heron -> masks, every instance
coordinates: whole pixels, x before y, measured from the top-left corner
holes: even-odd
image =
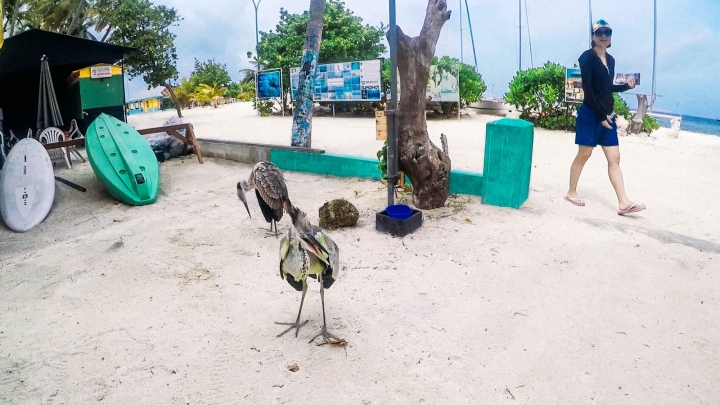
[[[237,183],[237,194],[239,198],[244,204],[249,215],[252,218],[247,202],[246,192],[254,188],[262,212],[265,219],[270,225],[270,232],[272,233],[274,224],[276,239],[278,236],[277,223],[283,216],[284,208],[283,204],[289,201],[288,193],[284,178],[277,166],[272,163],[265,161],[260,161],[253,166],[248,181],[242,180]]]
[[[290,325],[287,329],[278,335],[279,338],[294,328],[298,337],[299,329],[309,321],[300,323],[300,319],[303,305],[308,286],[307,281],[308,276],[317,279],[320,285],[320,292],[323,314],[323,325],[321,331],[312,338],[309,344],[321,335],[326,342],[328,338],[337,338],[327,331],[324,297],[324,290],[331,287],[333,283],[337,280],[340,266],[339,261],[339,249],[332,239],[325,233],[323,229],[310,223],[305,213],[287,202],[284,206],[291,217],[294,229],[288,229],[287,235],[282,238],[280,245],[280,276],[298,291],[302,291],[302,297],[296,321],[292,323],[276,322],[281,325]]]

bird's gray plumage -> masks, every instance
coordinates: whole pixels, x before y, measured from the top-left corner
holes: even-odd
[[[243,180],[237,183],[237,194],[251,216],[247,201],[246,192],[254,188],[258,198],[258,202],[262,211],[263,215],[267,222],[271,224],[271,232],[274,223],[276,229],[275,233],[277,237],[277,227],[276,222],[280,220],[283,216],[285,203],[289,203],[289,197],[284,177],[281,171],[273,163],[262,161],[255,164],[252,169],[248,181]]]
[[[282,173],[273,163],[262,161],[255,164],[251,172],[248,184],[256,189],[260,194],[263,199],[272,209],[277,210],[283,207],[283,202],[288,199],[288,193],[284,177]]]
[[[324,301],[324,289],[330,287],[338,277],[339,269],[339,249],[332,239],[326,234],[323,229],[310,223],[305,213],[287,202],[285,208],[291,217],[294,228],[289,230],[286,236],[282,238],[280,246],[280,275],[284,278],[297,290],[304,292],[296,321],[292,323],[278,323],[291,326],[279,335],[279,337],[295,327],[296,337],[301,325],[300,319],[305,293],[307,289],[307,277],[317,278],[320,283],[320,291],[323,310],[323,326],[321,332],[312,339],[322,336],[326,339],[333,336],[327,332]]]

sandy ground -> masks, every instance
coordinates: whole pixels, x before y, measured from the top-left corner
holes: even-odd
[[[54,209],[44,222],[27,234],[15,234],[0,223],[0,403],[225,404],[411,404],[561,403],[638,404],[716,404],[720,402],[720,212],[717,202],[720,185],[720,138],[684,133],[679,140],[621,138],[622,164],[630,197],[647,205],[649,209],[633,217],[619,217],[600,150],[589,160],[579,188],[588,205],[578,208],[562,200],[575,147],[570,133],[536,130],[531,197],[519,211],[483,205],[476,198],[456,196],[443,209],[426,211],[422,229],[402,239],[375,232],[373,215],[384,207],[386,192],[378,182],[286,173],[291,197],[316,223],[318,207],[329,199],[345,197],[362,213],[357,228],[329,232],[341,249],[341,278],[325,293],[329,328],[349,343],[344,348],[307,344],[323,323],[317,284],[313,282],[302,313],[309,323],[295,336],[274,337],[284,328],[272,322],[294,320],[301,296],[278,276],[278,240],[268,237],[257,203],[251,198],[252,220],[235,196],[235,182],[249,174],[250,166],[209,158],[203,166],[191,159],[163,163],[161,196],[152,206],[131,207],[115,202],[95,179],[88,163],[56,173],[89,188],[85,194],[58,183]],[[246,104],[184,111],[199,137],[289,144],[291,118],[256,118]],[[372,157],[382,143],[374,140],[374,119],[317,117],[314,123],[313,146],[334,153]],[[485,123],[496,117],[474,116],[460,120],[430,121],[431,137],[448,134],[453,168],[481,172]],[[171,111],[130,118],[139,129],[160,124]]]

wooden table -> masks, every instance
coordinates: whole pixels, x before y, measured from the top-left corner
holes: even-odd
[[[199,163],[203,164],[204,160],[202,156],[202,153],[194,133],[193,125],[189,123],[159,127],[137,130],[138,134],[145,135],[166,132],[181,140],[185,144],[183,153],[185,153],[188,145],[193,147]],[[43,144],[46,150],[61,148],[66,148],[72,146],[84,146],[86,138],[82,137],[77,139],[69,140],[47,144]],[[180,134],[177,130],[185,130],[185,135]],[[69,155],[69,150],[67,152]]]
[[[185,145],[183,149],[184,154],[186,151],[188,145],[193,147],[199,163],[203,164],[204,160],[202,156],[202,153],[194,133],[193,125],[189,123],[173,125],[137,130],[139,134],[144,135],[166,132],[174,136],[183,142]],[[180,130],[185,130],[185,134],[184,136],[178,132]]]

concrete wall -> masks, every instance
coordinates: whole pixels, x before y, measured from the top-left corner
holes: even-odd
[[[246,143],[242,142],[220,141],[205,139],[197,139],[204,157],[208,157],[224,159],[247,164],[253,164],[259,161],[271,161],[270,150],[301,150],[306,153],[306,149],[295,148],[276,145]],[[324,150],[316,149],[309,149],[310,154],[319,154],[324,153]]]

